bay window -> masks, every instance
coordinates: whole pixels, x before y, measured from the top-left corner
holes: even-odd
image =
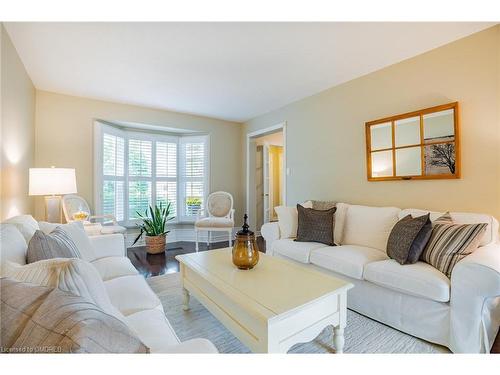
[[[193,222],[203,205],[208,191],[208,171],[209,137],[205,135],[168,135],[124,130],[101,123],[96,123],[95,142],[95,206],[97,212],[115,215],[118,221],[125,225],[133,225],[138,217],[137,212],[144,213],[150,204],[171,203],[171,215],[176,217],[175,222]]]

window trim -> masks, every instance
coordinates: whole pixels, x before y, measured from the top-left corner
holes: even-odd
[[[156,141],[173,142],[177,144],[176,177],[176,201],[177,211],[175,219],[170,222],[174,224],[193,223],[196,219],[195,215],[191,217],[184,215],[184,208],[181,204],[181,199],[184,194],[180,188],[182,178],[180,172],[181,164],[180,151],[181,143],[186,140],[191,139],[196,142],[197,138],[205,143],[205,169],[203,199],[204,205],[209,194],[211,182],[210,165],[210,142],[211,144],[210,134],[181,134],[177,135],[146,132],[138,131],[134,129],[121,129],[112,125],[99,121],[94,121],[94,138],[93,151],[94,181],[93,186],[94,200],[94,211],[99,214],[102,213],[102,189],[104,178],[102,165],[103,161],[103,137],[105,133],[121,137],[125,139],[124,172],[123,179],[117,177],[117,180],[124,180],[124,220],[119,223],[127,227],[135,227],[135,224],[139,222],[139,219],[129,219],[129,204],[128,200],[129,188],[129,163],[128,155],[129,139],[135,139],[148,140],[152,142],[152,148],[151,177],[134,177],[133,181],[143,180],[151,182],[151,201],[156,202],[156,183],[160,181],[172,181],[173,177],[156,177]]]
[[[201,211],[203,211],[209,194],[211,173],[210,175],[210,135],[187,135],[179,137],[178,150],[178,155],[180,155],[181,146],[184,140],[190,139],[193,142],[205,142],[204,158],[206,163],[205,168],[205,172],[203,188],[204,190]],[[178,202],[182,201],[186,198],[183,191],[178,187],[184,187],[184,184],[189,180],[181,174],[181,163],[178,162],[177,167],[178,184],[177,195]],[[193,223],[196,219],[196,217],[186,216],[184,211],[186,206],[183,203],[181,211],[180,213],[178,209],[179,218],[178,222],[183,223]],[[182,159],[178,157],[179,161]]]

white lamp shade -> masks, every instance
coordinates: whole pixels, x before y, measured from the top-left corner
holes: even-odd
[[[29,195],[59,195],[75,193],[77,192],[75,172],[75,169],[67,168],[29,168]]]

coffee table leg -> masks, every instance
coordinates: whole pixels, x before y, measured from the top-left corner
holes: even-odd
[[[189,310],[189,306],[190,296],[189,291],[187,289],[183,288],[183,310]]]
[[[335,327],[334,328],[334,344],[336,352],[337,353],[343,353],[344,339],[344,329],[339,326]]]

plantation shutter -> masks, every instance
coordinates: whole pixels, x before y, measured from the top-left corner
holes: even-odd
[[[124,130],[96,121],[95,154],[95,214],[112,214],[124,226],[134,226],[138,217],[137,212],[144,213],[149,205],[170,203],[170,215],[176,218],[174,222],[192,222],[203,207],[208,193],[209,159],[209,136],[168,135]]]
[[[152,141],[148,140],[129,138],[128,143],[128,220],[138,218],[137,211],[143,215],[152,201]]]
[[[102,213],[114,215],[118,221],[123,221],[125,208],[124,206],[125,198],[124,184],[125,178],[125,137],[117,135],[120,132],[104,132],[102,140],[102,182],[101,199]]]
[[[156,203],[166,205],[168,201],[170,204],[171,215],[177,217],[177,150],[177,139],[170,141],[156,141]]]
[[[182,214],[182,220],[187,221],[193,220],[204,206],[205,200],[207,194],[208,180],[208,136],[197,137],[184,137],[180,139],[180,193],[182,206],[181,210]]]

